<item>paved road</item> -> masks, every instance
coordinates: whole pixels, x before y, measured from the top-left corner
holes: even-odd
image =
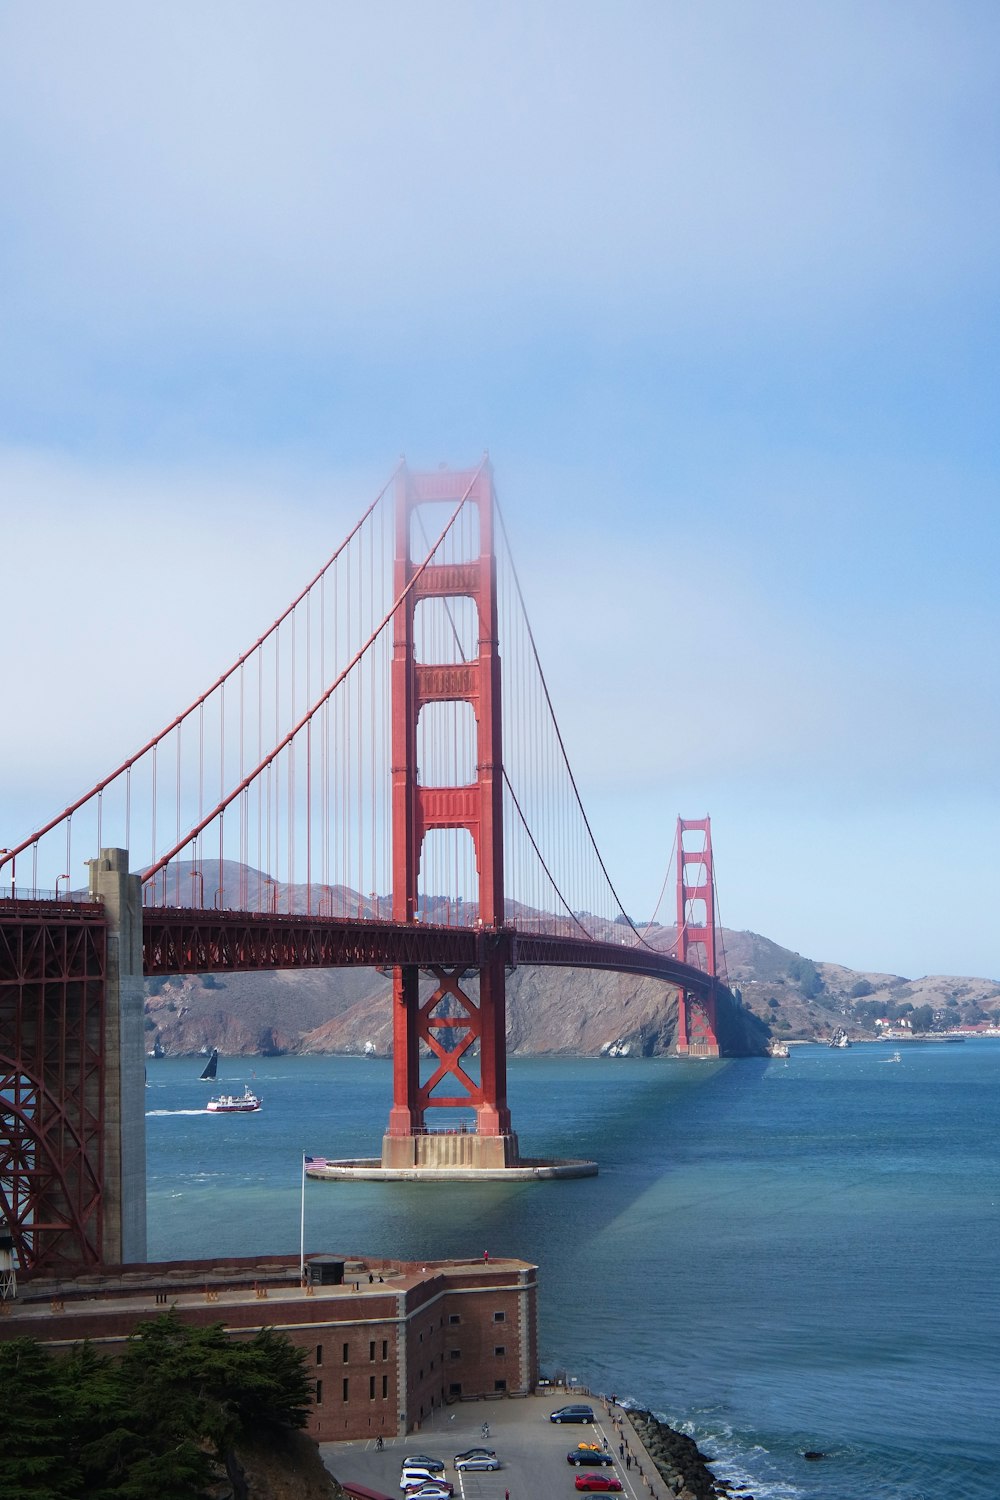
[[[598,1399],[562,1392],[520,1399],[460,1403],[438,1411],[408,1438],[388,1440],[382,1453],[375,1451],[374,1440],[320,1444],[323,1462],[341,1481],[354,1480],[389,1496],[398,1497],[401,1459],[406,1453],[425,1453],[446,1463],[446,1478],[455,1485],[455,1500],[503,1500],[508,1489],[512,1500],[582,1500],[574,1484],[575,1476],[588,1473],[615,1474],[623,1483],[622,1500],[650,1500],[649,1489],[618,1460],[618,1436]],[[481,1428],[484,1420],[490,1425],[488,1445],[496,1451],[503,1467],[495,1472],[455,1472],[453,1464],[455,1453],[483,1443]],[[613,1467],[595,1468],[570,1466],[565,1455],[580,1442],[605,1440],[615,1459]],[[550,1423],[548,1413],[569,1402],[587,1402],[595,1411],[595,1425]]]

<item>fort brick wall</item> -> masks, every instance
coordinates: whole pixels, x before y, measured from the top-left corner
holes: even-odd
[[[306,1367],[317,1393],[306,1432],[318,1441],[401,1435],[417,1427],[436,1407],[470,1397],[528,1393],[537,1383],[537,1267],[519,1260],[416,1263],[346,1258],[343,1284],[301,1286],[298,1260],[272,1258],[219,1263],[191,1261],[129,1268],[60,1281],[39,1279],[20,1286],[16,1300],[0,1304],[0,1339],[28,1336],[59,1349],[88,1339],[100,1350],[113,1353],[142,1323],[173,1307],[186,1325],[205,1326],[220,1322],[233,1337],[248,1336],[265,1326],[281,1332],[306,1353]]]

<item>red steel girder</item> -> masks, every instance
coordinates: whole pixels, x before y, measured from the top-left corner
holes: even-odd
[[[144,971],[146,975],[249,971],[261,969],[412,966],[423,970],[480,968],[496,955],[506,967],[543,966],[591,968],[644,975],[708,996],[718,983],[701,969],[644,946],[628,946],[565,936],[520,933],[512,926],[494,929],[280,914],[250,914],[191,909],[146,907],[143,914]]]
[[[435,965],[432,971],[438,982],[434,991],[418,1009],[417,1033],[437,1062],[431,1074],[418,1088],[418,1106],[422,1110],[430,1106],[480,1106],[484,1101],[482,1086],[474,1081],[462,1066],[462,1059],[471,1047],[482,1039],[482,1019],[479,1008],[460,986],[465,970],[450,971]],[[460,1092],[451,1095],[435,1094],[435,1090],[448,1079],[453,1080]],[[458,1039],[451,1048],[442,1044],[438,1033],[445,1030],[459,1033]]]
[[[102,1257],[105,1101],[105,970],[106,928],[103,907],[50,902],[0,901],[0,1213],[10,1227],[17,1262],[23,1273],[80,1269],[99,1264]]]
[[[350,919],[157,908],[146,908],[143,914],[144,971],[146,975],[309,968],[415,966],[427,969],[436,963],[467,966],[474,963],[489,944],[489,935],[480,930]]]

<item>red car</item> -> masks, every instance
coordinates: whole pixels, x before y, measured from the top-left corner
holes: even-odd
[[[576,1490],[595,1492],[620,1492],[622,1488],[621,1480],[612,1475],[604,1475],[596,1474],[578,1475],[575,1479]]]

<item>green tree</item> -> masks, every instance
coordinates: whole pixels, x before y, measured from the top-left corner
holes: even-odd
[[[83,1495],[82,1476],[72,1457],[72,1445],[67,1443],[67,1434],[76,1431],[75,1394],[66,1380],[61,1362],[50,1358],[36,1341],[23,1338],[0,1344],[0,1497],[4,1500],[66,1500]]]
[[[173,1311],[138,1327],[121,1364],[134,1393],[138,1390],[150,1421],[164,1423],[178,1439],[190,1433],[209,1445],[215,1458],[225,1467],[237,1500],[246,1495],[246,1484],[235,1452],[241,1437],[306,1425],[314,1389],[305,1372],[305,1356],[285,1338],[266,1328],[247,1341],[231,1340],[220,1323],[206,1328],[187,1328]],[[178,1450],[183,1472],[197,1467],[191,1454]]]
[[[103,1356],[84,1343],[65,1355],[51,1355],[31,1339],[0,1345],[0,1500],[171,1500],[201,1500],[224,1466],[235,1500],[247,1500],[247,1484],[236,1453],[240,1440],[305,1426],[314,1394],[302,1352],[269,1328],[244,1341],[229,1338],[221,1324],[199,1329],[183,1325],[174,1310],[138,1327],[119,1360]]]
[[[789,975],[798,986],[803,996],[808,999],[813,998],[820,994],[824,988],[824,982],[812,961],[797,956],[789,963]]]

